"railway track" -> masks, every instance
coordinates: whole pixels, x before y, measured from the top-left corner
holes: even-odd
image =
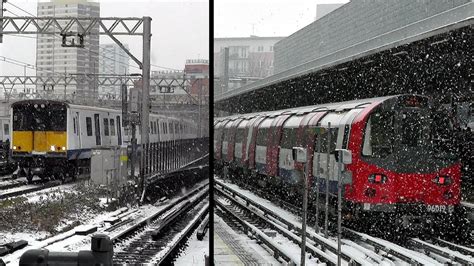
[[[461,246],[439,239],[428,242],[417,239],[411,239],[406,246],[401,246],[382,239],[376,238],[347,228],[343,228],[342,253],[342,259],[346,263],[365,265],[368,261],[377,264],[388,262],[392,263],[397,261],[415,265],[457,264],[464,265],[474,265],[474,258],[471,249]],[[248,211],[254,211],[258,217],[265,219],[270,223],[274,223],[273,228],[279,226],[283,229],[292,232],[301,239],[301,228],[298,223],[292,222],[259,203],[255,198],[253,199],[217,180],[215,182],[216,193],[226,196],[228,201],[248,209]],[[314,245],[335,255],[337,244],[333,239],[327,239],[313,231],[307,229],[306,236]],[[328,263],[333,264],[333,260]],[[217,207],[220,204],[216,202]]]
[[[135,264],[152,263],[154,264],[167,263],[173,260],[183,242],[198,225],[207,213],[209,205],[207,198],[209,189],[207,184],[194,190],[185,196],[182,197],[157,212],[129,227],[112,237],[114,245],[114,263],[121,264]]]
[[[22,185],[0,191],[0,200],[18,196],[50,188],[62,185],[60,181],[50,181],[46,183],[42,183],[27,185]]]

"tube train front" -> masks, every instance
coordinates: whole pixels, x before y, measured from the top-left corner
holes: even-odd
[[[62,180],[69,176],[75,178],[79,174],[88,172],[90,167],[91,149],[99,147],[110,147],[130,144],[131,134],[129,130],[122,125],[122,113],[118,110],[70,104],[62,101],[40,100],[26,100],[16,102],[11,105],[12,137],[11,144],[11,157],[19,166],[14,176],[25,176],[30,182],[35,175],[41,178],[50,177]],[[167,117],[160,115],[150,114],[149,136],[150,142],[166,141],[196,137],[196,126],[194,122]],[[137,134],[137,143],[140,143],[140,130]]]
[[[335,172],[337,168],[334,155],[335,149],[348,149],[352,151],[352,164],[348,165],[343,173],[344,179],[343,193],[345,218],[356,218],[377,213],[390,213],[403,214],[403,220],[405,224],[421,218],[426,211],[434,216],[452,213],[460,203],[460,187],[461,165],[449,147],[451,136],[448,124],[433,124],[431,107],[428,98],[416,95],[400,95],[320,105],[293,109],[242,115],[220,118],[215,124],[214,154],[217,168],[227,175],[243,179],[256,185],[271,187],[274,191],[299,192],[298,184],[303,181],[294,174],[294,170],[303,170],[303,165],[292,160],[292,147],[304,147],[308,152],[308,167],[313,184],[313,193],[318,189],[324,194],[326,187],[325,182],[329,179],[329,196],[333,203],[337,198],[337,178]]]

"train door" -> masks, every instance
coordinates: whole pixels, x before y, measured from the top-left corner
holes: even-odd
[[[120,116],[116,116],[116,125],[117,137],[119,147],[121,144],[122,146],[122,140],[121,121]]]
[[[244,152],[244,141],[246,140],[246,136],[245,136],[247,132],[246,127],[248,120],[241,120],[241,121],[238,125],[236,130],[235,139],[234,156],[233,154],[236,163],[242,163],[243,156]]]
[[[100,119],[99,114],[94,114],[95,131],[96,139],[96,145],[99,146],[101,145],[101,138],[100,123]]]
[[[324,116],[319,124],[322,128],[321,141],[320,168],[321,178],[323,178],[325,183],[329,179],[329,191],[332,193],[337,193],[337,180],[335,172],[337,166],[335,162],[334,152],[336,148],[336,144],[338,140],[343,136],[339,136],[339,129],[344,126],[341,124],[341,120],[348,112],[331,112]],[[328,127],[330,122],[330,128]]]
[[[248,159],[248,166],[250,169],[255,168],[256,148],[256,143],[258,127],[260,124],[266,117],[262,116],[264,117],[258,117],[250,123],[249,127],[249,131],[247,143],[247,147],[248,153],[247,157]]]
[[[269,141],[267,147],[266,162],[267,160],[266,168],[267,174],[271,176],[276,176],[278,172],[278,164],[280,148],[280,144],[282,132],[282,127],[284,123],[291,115],[286,114],[282,114],[276,118],[272,123],[270,127],[270,136]]]
[[[81,136],[80,121],[80,117],[79,112],[76,112],[74,116],[74,128],[76,129],[75,132],[77,135],[78,144],[78,148],[82,148],[82,140]]]
[[[234,160],[234,152],[236,141],[237,128],[241,120],[242,119],[239,119],[235,121],[234,122],[229,129],[229,134],[230,134],[228,143],[227,156],[227,161],[229,161],[230,162]]]

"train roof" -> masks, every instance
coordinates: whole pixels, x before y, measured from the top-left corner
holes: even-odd
[[[74,104],[64,101],[56,100],[34,99],[28,99],[26,100],[22,100],[12,103],[11,106],[12,107],[20,105],[31,104],[52,103],[60,105],[64,105],[67,108],[75,108],[89,110],[93,110],[107,112],[121,112],[121,110],[101,107]],[[184,121],[189,123],[193,122],[194,123],[192,120],[176,118],[177,117],[170,117],[159,114],[153,113],[149,113],[155,117],[160,117],[169,119],[177,121]]]
[[[332,103],[326,103],[317,105],[300,107],[271,111],[266,111],[254,113],[240,114],[219,118],[217,118],[218,122],[225,120],[234,120],[242,118],[251,118],[261,116],[266,116],[271,117],[278,116],[284,114],[302,114],[311,112],[324,111],[340,111],[353,109],[357,108],[361,108],[374,103],[381,103],[387,100],[404,96],[413,96],[416,94],[399,94],[388,96],[364,99],[360,99],[348,101]],[[416,96],[426,97],[427,96],[417,95]]]

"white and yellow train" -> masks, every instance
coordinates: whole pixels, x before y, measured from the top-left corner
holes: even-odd
[[[30,182],[35,174],[40,177],[53,177],[62,180],[68,176],[77,177],[80,168],[86,168],[90,165],[91,149],[101,147],[111,147],[131,144],[131,133],[129,129],[123,126],[121,111],[112,109],[71,104],[63,101],[39,100],[25,100],[12,103],[10,112],[12,124],[11,141],[11,158],[19,165],[15,175],[25,176]],[[150,142],[164,141],[195,138],[197,134],[197,125],[192,121],[168,117],[156,114],[150,114],[149,137]],[[137,130],[137,144],[141,143],[141,131]]]

